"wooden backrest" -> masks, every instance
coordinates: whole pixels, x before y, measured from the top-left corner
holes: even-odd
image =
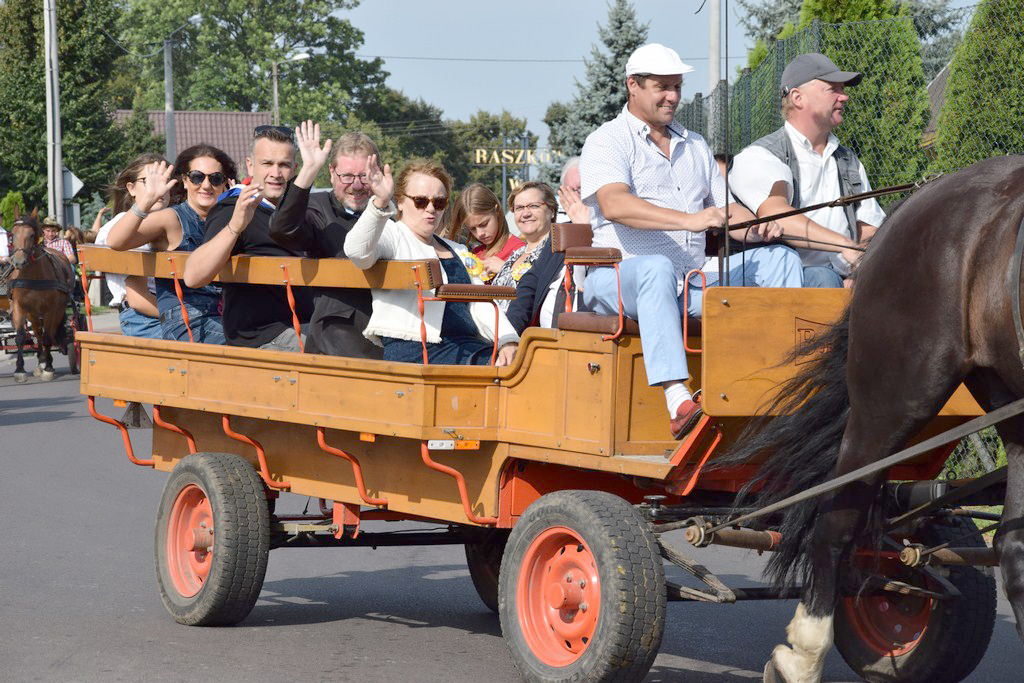
[[[593,233],[590,224],[561,223],[552,225],[551,232],[551,244],[553,252],[559,253],[573,247],[591,247],[593,238]]]
[[[415,289],[417,273],[426,289],[433,289],[443,283],[439,260],[393,261],[379,261],[367,270],[361,270],[347,259],[308,259],[304,258],[238,255],[231,258],[214,280],[223,283],[284,284],[284,274],[286,269],[289,282],[295,286],[307,286],[394,289]],[[190,252],[159,252],[115,251],[107,247],[92,245],[79,245],[79,261],[88,269],[100,272],[165,278],[182,277]]]

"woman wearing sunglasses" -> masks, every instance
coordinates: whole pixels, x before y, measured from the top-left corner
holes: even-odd
[[[226,153],[212,146],[201,144],[190,147],[179,154],[172,168],[163,163],[148,165],[144,171],[147,181],[143,190],[136,195],[136,203],[108,235],[107,244],[117,250],[132,249],[148,243],[157,251],[194,251],[203,241],[203,226],[207,215],[236,176],[235,164]],[[169,279],[156,279],[157,306],[164,339],[183,341],[193,341],[223,345],[224,337],[221,316],[221,293],[218,285],[190,288],[180,283],[189,321],[186,327],[173,281]],[[167,209],[151,211],[157,205],[154,198],[169,191],[171,195],[171,206]]]
[[[455,284],[482,284],[466,270],[465,261],[469,253],[465,246],[437,236],[443,226],[451,190],[451,177],[438,162],[419,159],[408,164],[394,181],[389,164],[380,169],[375,156],[370,156],[366,165],[367,184],[374,196],[346,238],[344,252],[359,268],[367,269],[381,259],[411,260],[436,258],[441,261],[443,282]],[[509,365],[515,353],[519,337],[504,315],[500,315],[496,332],[494,310],[490,303],[476,303],[427,301],[423,311],[429,364],[489,365],[495,334],[500,348],[494,365]],[[364,334],[372,341],[383,346],[385,360],[422,363],[421,325],[416,291],[374,289],[372,314]],[[392,209],[392,197],[398,210]]]

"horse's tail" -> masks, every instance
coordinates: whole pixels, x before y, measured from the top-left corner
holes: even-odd
[[[754,477],[740,490],[736,504],[766,505],[802,491],[827,479],[837,461],[840,442],[846,425],[849,409],[846,375],[849,323],[849,307],[826,333],[791,354],[789,361],[816,355],[798,374],[781,385],[767,412],[778,417],[757,419],[746,428],[735,445],[715,466],[734,466],[758,459],[763,461]],[[817,500],[810,500],[789,507],[782,512],[781,543],[769,560],[764,574],[776,585],[789,587],[806,580],[809,573],[810,534],[817,507]]]

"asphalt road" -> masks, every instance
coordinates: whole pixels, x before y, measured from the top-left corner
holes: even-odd
[[[155,585],[153,561],[153,520],[166,475],[128,463],[116,430],[89,417],[75,377],[68,376],[65,357],[56,356],[57,380],[14,385],[12,361],[0,359],[0,566],[0,681],[338,681],[509,682],[518,680],[501,636],[497,618],[477,599],[459,546],[377,549],[283,549],[272,552],[263,592],[251,615],[236,628],[194,628],[177,625],[164,610]],[[787,601],[722,606],[670,603],[664,642],[648,682],[728,683],[760,680],[760,671],[773,646],[782,639],[795,602]],[[1008,604],[1001,596],[995,633],[986,657],[968,680],[972,683],[1020,682],[1024,668],[1024,649],[1017,638]],[[696,557],[731,585],[752,585],[761,566],[758,556],[742,551],[703,550]],[[825,681],[844,683],[858,680],[835,651],[828,658]],[[279,504],[280,511],[301,511],[307,499],[286,495]],[[135,430],[132,438],[138,452],[147,452],[149,434]],[[98,401],[101,413],[118,412],[108,401]]]

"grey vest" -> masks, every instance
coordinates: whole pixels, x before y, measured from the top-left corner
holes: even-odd
[[[793,190],[792,207],[801,208],[799,167],[792,144],[784,126],[776,131],[756,140],[751,144],[765,148],[790,168],[793,176]],[[833,154],[837,164],[841,196],[847,196],[864,192],[864,184],[859,172],[859,161],[853,151],[840,144]],[[856,212],[861,202],[856,202],[843,207],[854,241],[860,242],[860,231],[857,224]]]

